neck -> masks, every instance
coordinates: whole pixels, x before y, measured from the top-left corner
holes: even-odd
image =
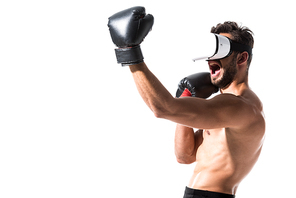
[[[237,95],[242,95],[243,91],[248,88],[249,88],[248,81],[248,77],[246,74],[244,78],[238,79],[238,78],[233,81],[228,87],[224,89],[220,89],[220,92],[223,93],[227,93]]]

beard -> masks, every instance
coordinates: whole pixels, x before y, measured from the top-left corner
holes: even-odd
[[[212,79],[212,82],[213,84],[221,89],[225,89],[226,88],[233,82],[234,78],[237,73],[236,62],[236,58],[233,58],[229,65],[226,66],[222,69],[224,70],[223,75],[220,79],[214,80],[216,79]]]

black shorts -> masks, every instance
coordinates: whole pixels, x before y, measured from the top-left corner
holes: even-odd
[[[221,193],[208,191],[193,189],[186,187],[185,191],[184,196],[183,198],[235,198],[235,195]]]

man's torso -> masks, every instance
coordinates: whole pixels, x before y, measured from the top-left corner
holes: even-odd
[[[258,118],[254,119],[247,127],[239,129],[221,128],[223,129],[203,129],[203,142],[199,147],[196,154],[196,166],[188,187],[196,189],[205,190],[230,194],[235,194],[237,188],[242,179],[249,173],[256,162],[259,156],[262,146],[264,137],[265,125],[264,119],[260,108],[257,108],[258,112]],[[251,94],[251,99],[255,98]],[[250,102],[259,102],[250,100]]]

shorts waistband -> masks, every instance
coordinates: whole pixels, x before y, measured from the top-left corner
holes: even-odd
[[[216,192],[202,190],[196,189],[194,189],[186,187],[184,196],[183,198],[214,198],[235,198],[235,195],[228,194]]]

